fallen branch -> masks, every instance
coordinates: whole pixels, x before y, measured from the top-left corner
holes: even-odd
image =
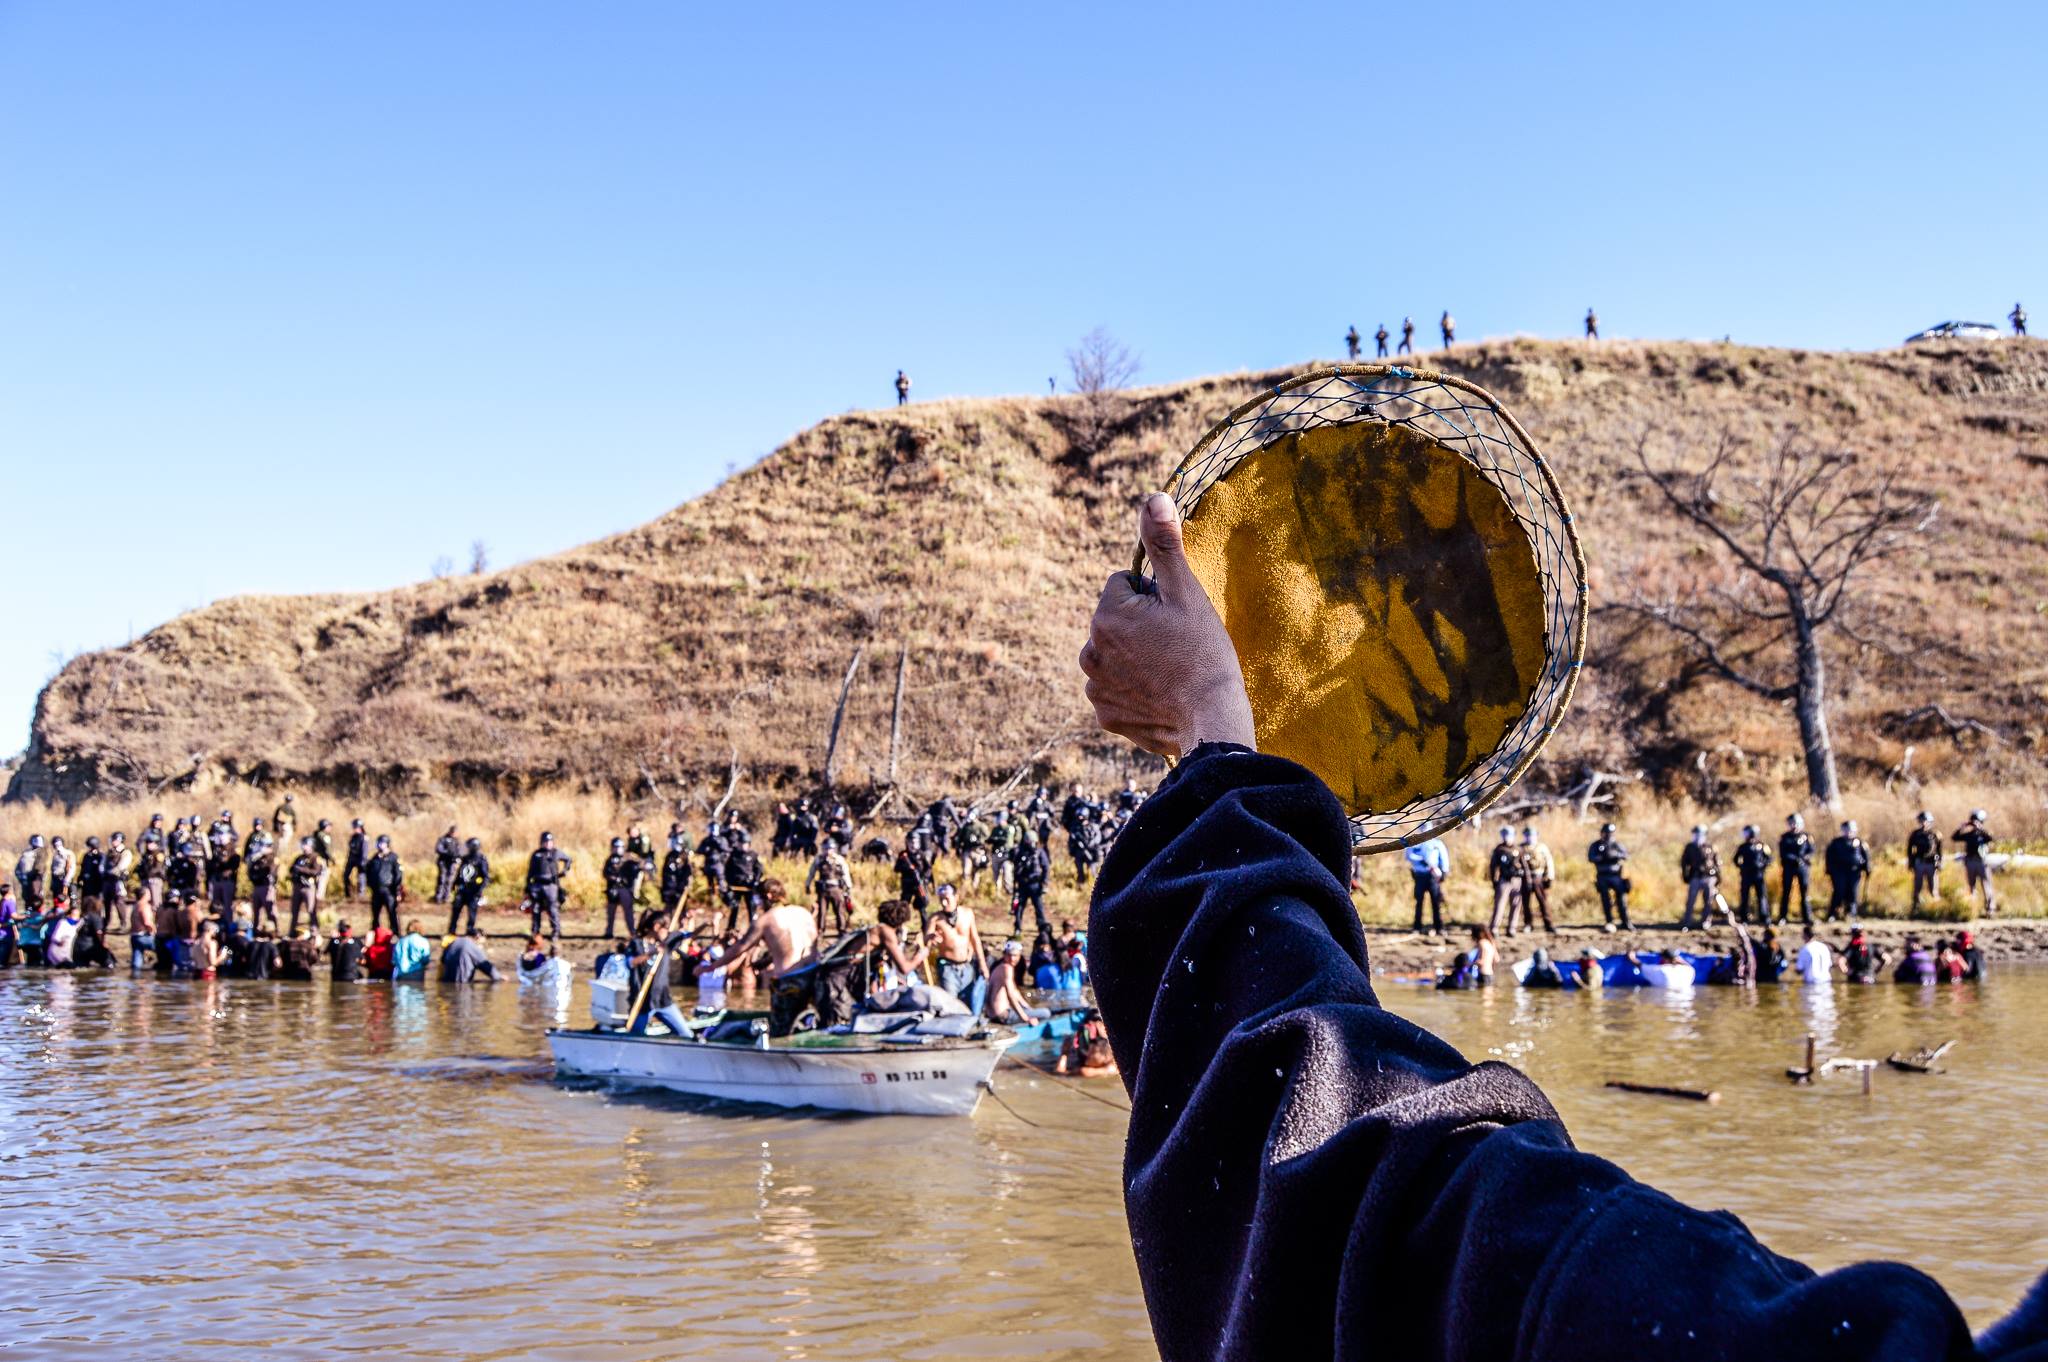
[[[1952,740],[1958,741],[1965,732],[1975,733],[1994,743],[2002,742],[2001,738],[1992,728],[1978,720],[1966,716],[1958,717],[1951,714],[1940,703],[1930,703],[1896,716],[1896,722],[1902,727],[1914,726],[1932,720],[1941,726]]]
[[[1648,1095],[1665,1096],[1713,1104],[1721,1100],[1718,1091],[1707,1091],[1675,1087],[1643,1084],[1624,1081],[1611,1080],[1606,1083],[1607,1088]]]

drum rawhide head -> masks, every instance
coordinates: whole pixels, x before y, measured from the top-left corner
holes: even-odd
[[[1351,819],[1356,848],[1367,853],[1412,845],[1462,823],[1501,795],[1531,763],[1565,711],[1583,659],[1587,611],[1586,568],[1574,526],[1553,474],[1522,427],[1485,390],[1456,377],[1397,366],[1359,364],[1301,374],[1238,408],[1201,439],[1166,484],[1182,515],[1188,557],[1236,645],[1262,750],[1301,762],[1330,785]]]

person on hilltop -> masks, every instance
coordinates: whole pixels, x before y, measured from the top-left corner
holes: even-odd
[[[1932,1278],[1902,1265],[1863,1261],[1825,1274],[1769,1251],[1730,1213],[1696,1211],[1574,1145],[1553,1105],[1533,1080],[1502,1062],[1475,1063],[1377,998],[1364,934],[1347,887],[1353,830],[1335,795],[1305,767],[1261,752],[1234,647],[1182,551],[1179,520],[1168,498],[1147,498],[1139,529],[1158,578],[1142,591],[1122,573],[1105,586],[1080,658],[1099,725],[1177,762],[1108,861],[1091,906],[1092,982],[1132,1107],[1122,1169],[1132,1249],[1159,1356],[1166,1359],[1369,1358],[1598,1362],[1641,1358],[1986,1359],[2014,1362],[2048,1357],[2048,1278],[2005,1320],[1974,1340],[1962,1311]]]
[[[1951,839],[1962,846],[1962,863],[1965,875],[1965,897],[1981,890],[1985,916],[1992,917],[1998,915],[1992,884],[1988,853],[1994,839],[1986,827],[1988,815],[1984,809],[1972,810],[1967,821],[1955,830]]]
[[[905,371],[899,368],[895,376],[894,386],[897,397],[897,406],[906,405],[912,384]]]
[[[573,859],[559,851],[553,833],[543,831],[537,849],[530,855],[526,871],[525,898],[531,917],[530,934],[538,935],[543,914],[548,918],[550,942],[560,938],[560,914],[562,903],[562,883],[573,867]]]
[[[1940,898],[1939,873],[1944,853],[1943,840],[1935,827],[1932,812],[1924,810],[1917,814],[1914,830],[1907,836],[1906,857],[1912,880],[1909,916],[1917,916],[1923,894],[1936,900]]]
[[[390,836],[381,834],[376,838],[374,851],[363,868],[362,877],[368,891],[370,902],[370,923],[373,937],[383,919],[388,918],[390,931],[395,935],[400,927],[398,910],[404,898],[404,869],[400,859],[393,849]]]
[[[1415,325],[1411,316],[1404,316],[1401,326],[1401,340],[1397,350],[1397,354],[1413,354],[1412,340],[1415,329]]]
[[[2016,301],[2014,307],[2009,314],[2009,318],[2015,337],[2025,338],[2028,334],[2027,329],[2028,316],[2022,304]]]
[[[1813,919],[1809,903],[1811,865],[1816,850],[1813,838],[1806,832],[1802,814],[1793,813],[1786,818],[1786,830],[1778,840],[1778,857],[1780,868],[1780,899],[1776,921],[1781,924],[1788,922],[1791,895],[1794,885],[1798,887],[1802,923],[1811,923]]]
[[[1384,322],[1380,322],[1374,334],[1376,345],[1376,358],[1385,358],[1389,356],[1388,344],[1389,332]]]
[[[1764,886],[1764,871],[1771,869],[1771,850],[1757,834],[1756,824],[1748,823],[1742,828],[1742,840],[1735,845],[1735,854],[1731,857],[1740,886],[1735,908],[1735,921],[1748,922],[1750,899],[1756,900],[1756,919],[1759,924],[1771,921],[1771,908],[1768,891]]]
[[[452,896],[456,869],[462,857],[462,846],[456,826],[451,825],[436,842],[434,848],[436,879],[431,901],[437,904],[446,904]]]
[[[1343,337],[1347,348],[1348,360],[1355,362],[1361,357],[1361,337],[1355,325],[1351,324]]]
[[[1594,309],[1590,305],[1585,313],[1584,326],[1585,338],[1589,341],[1595,341],[1599,340],[1598,318]]]
[[[1858,918],[1861,904],[1861,888],[1871,868],[1871,857],[1867,846],[1860,837],[1854,820],[1841,823],[1839,835],[1831,840],[1824,853],[1824,866],[1832,888],[1826,917],[1830,921],[1840,921],[1844,914],[1851,922]]]
[[[457,868],[448,930],[451,935],[456,931],[458,921],[466,914],[466,931],[472,935],[477,934],[477,920],[484,896],[493,879],[492,869],[484,852],[479,838],[471,837],[465,840],[465,853]]]
[[[1455,335],[1455,320],[1446,308],[1441,315],[1439,324],[1442,337],[1443,347],[1447,352],[1453,347]]]

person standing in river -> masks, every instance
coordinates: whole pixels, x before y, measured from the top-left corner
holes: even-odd
[[[1529,1078],[1501,1062],[1471,1063],[1433,1034],[1379,1006],[1362,929],[1347,886],[1353,829],[1333,793],[1303,766],[1261,753],[1235,650],[1184,555],[1173,502],[1154,494],[1141,512],[1140,535],[1158,577],[1145,591],[1119,572],[1104,589],[1079,660],[1099,725],[1177,763],[1117,844],[1097,884],[1089,923],[1094,987],[1131,1103],[1123,1183],[1135,1262],[1162,1359],[1377,1358],[1586,1362],[1644,1358],[1965,1359],[2036,1362],[2048,1355],[2048,1277],[2009,1318],[1974,1339],[1961,1310],[1933,1279],[1902,1265],[1866,1261],[1825,1274],[1770,1252],[1731,1214],[1696,1212],[1574,1146],[1552,1104]]]

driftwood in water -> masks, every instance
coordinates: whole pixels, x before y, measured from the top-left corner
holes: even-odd
[[[1817,1073],[1817,1041],[1814,1035],[1808,1034],[1805,1039],[1805,1066],[1801,1068],[1787,1068],[1786,1073],[1788,1078],[1800,1083],[1811,1083]]]
[[[1885,1061],[1892,1067],[1902,1071],[1924,1073],[1937,1073],[1945,1071],[1932,1067],[1957,1043],[1953,1038],[1932,1049],[1923,1047],[1910,1056],[1894,1051]]]
[[[1877,1060],[1836,1057],[1825,1062],[1820,1068],[1820,1073],[1825,1076],[1841,1071],[1856,1071],[1861,1074],[1863,1095],[1869,1096],[1872,1091],[1872,1073],[1879,1063]]]
[[[1642,1094],[1672,1097],[1708,1103],[1718,1103],[1720,1099],[1719,1091],[1706,1091],[1676,1087],[1645,1084],[1610,1079],[1605,1086],[1613,1089]]]

